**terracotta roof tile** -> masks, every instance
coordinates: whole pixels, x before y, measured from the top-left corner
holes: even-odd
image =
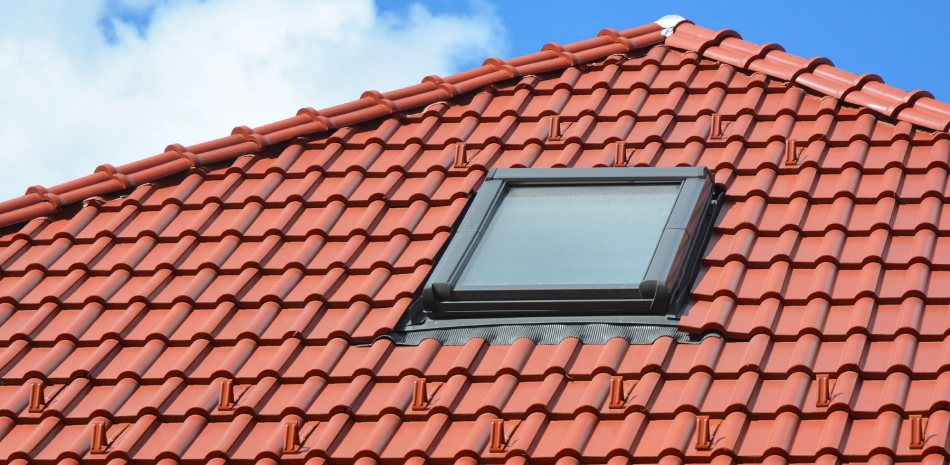
[[[0,460],[15,464],[64,462],[377,463],[609,463],[770,463],[944,463],[947,455],[950,273],[949,215],[950,107],[924,92],[907,92],[834,68],[829,60],[792,57],[776,44],[751,44],[732,31],[715,32],[681,21],[672,33],[656,23],[621,32],[609,30],[578,44],[549,44],[536,54],[510,60],[490,59],[477,69],[387,93],[368,91],[359,100],[320,111],[305,108],[294,117],[257,128],[239,127],[222,139],[189,147],[174,144],[155,157],[116,168],[105,164],[90,176],[0,204]],[[429,339],[414,347],[376,338],[397,325],[472,194],[492,167],[607,167],[624,166],[707,166],[727,194],[679,330],[722,333],[696,344],[680,344],[667,336],[642,346],[616,338],[600,346],[569,338],[550,346],[523,339],[497,346],[477,338],[457,347]],[[923,448],[910,449],[914,415],[923,416]],[[500,418],[504,448],[493,453],[491,429]],[[710,447],[697,447],[697,427],[709,425]],[[417,381],[427,389],[422,408],[412,407]]]

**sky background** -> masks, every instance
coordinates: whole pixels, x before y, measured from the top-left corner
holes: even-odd
[[[950,30],[945,23],[950,14],[950,0],[909,2],[899,7],[883,2],[804,1],[788,2],[736,1],[557,1],[425,0],[414,2],[389,0],[289,1],[157,0],[0,1],[0,13],[5,18],[0,33],[0,160],[0,201],[19,196],[31,185],[53,186],[90,173],[101,163],[118,166],[156,154],[172,143],[188,145],[228,135],[235,125],[257,126],[292,116],[301,107],[321,108],[356,99],[366,89],[386,91],[420,82],[428,74],[444,76],[480,65],[488,57],[508,58],[536,52],[548,41],[565,44],[593,37],[603,28],[627,29],[651,22],[667,14],[679,14],[706,28],[735,30],[752,43],[779,43],[790,53],[806,57],[827,56],[837,67],[857,74],[876,73],[889,84],[906,90],[925,89],[943,101],[950,101]]]

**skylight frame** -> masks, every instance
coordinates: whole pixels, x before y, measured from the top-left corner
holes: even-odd
[[[494,324],[515,324],[545,322],[641,322],[658,323],[675,321],[688,295],[688,287],[698,268],[699,257],[711,233],[711,225],[721,203],[722,192],[715,187],[711,174],[705,167],[677,167],[673,168],[515,168],[491,169],[477,194],[470,204],[429,278],[421,289],[421,298],[416,301],[400,325],[404,330]],[[459,278],[510,187],[554,185],[615,184],[668,184],[679,183],[679,191],[642,282],[616,285],[596,285],[466,286],[458,284]]]

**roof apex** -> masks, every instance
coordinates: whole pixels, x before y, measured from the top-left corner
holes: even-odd
[[[683,22],[690,22],[685,17],[678,15],[672,14],[659,18],[655,23],[663,28],[662,33],[663,37],[668,37],[672,35],[677,25]]]

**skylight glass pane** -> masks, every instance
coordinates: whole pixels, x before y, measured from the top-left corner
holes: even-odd
[[[462,274],[457,284],[462,286],[485,285],[609,285],[638,283],[642,281],[676,199],[679,188],[678,184],[642,184],[531,186],[510,188],[491,220]]]

